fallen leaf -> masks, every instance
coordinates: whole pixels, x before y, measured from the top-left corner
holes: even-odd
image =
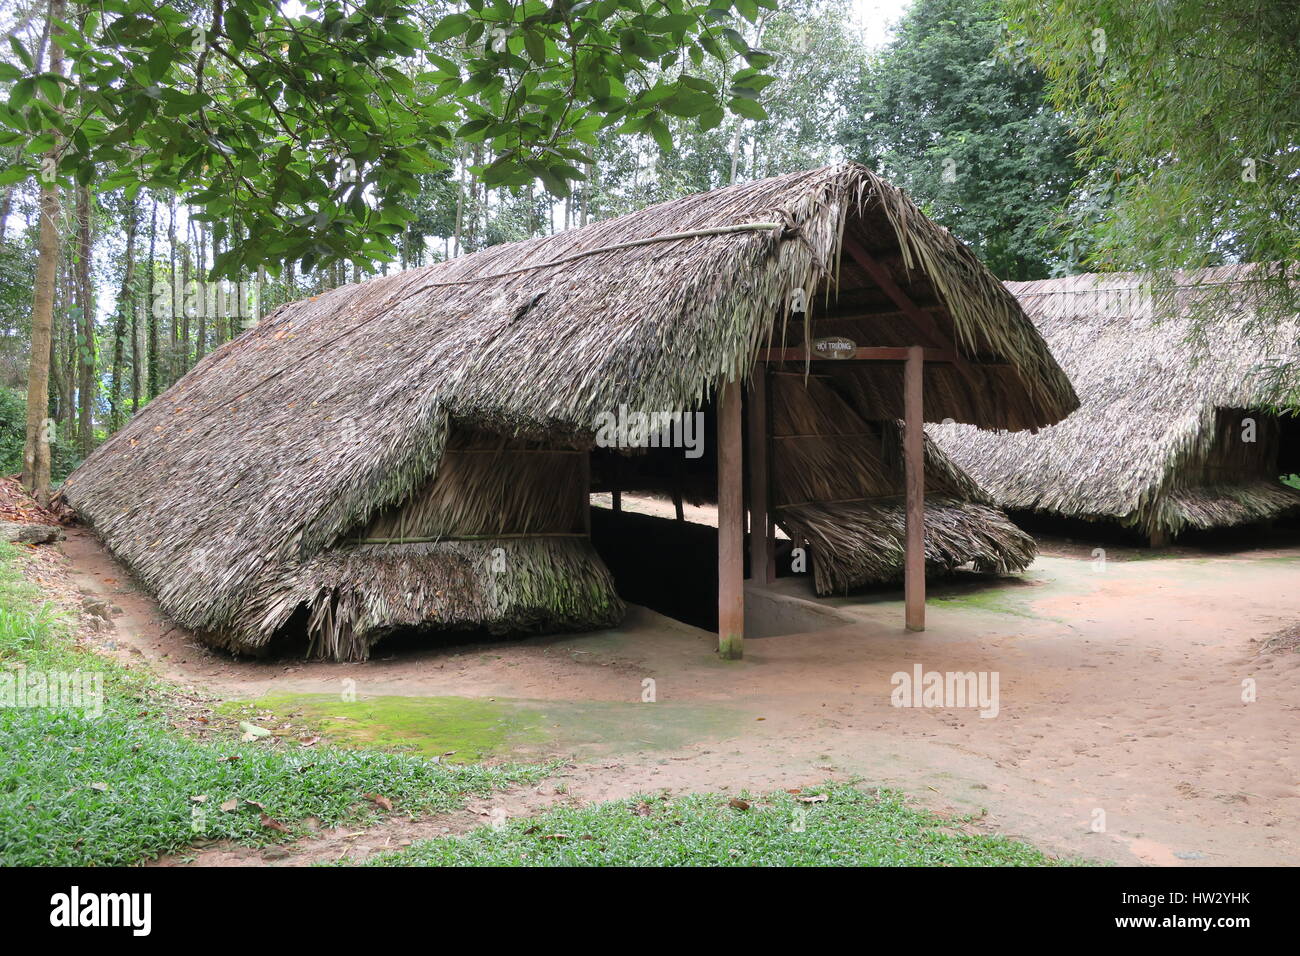
[[[192,795],[190,798],[191,802],[198,803],[204,803],[208,799],[206,795]]]
[[[827,802],[829,798],[827,794],[816,794],[812,795],[795,797],[800,802],[810,804],[814,804]]]
[[[282,823],[274,819],[264,812],[260,817],[260,822],[263,827],[282,833],[290,833],[289,828]]]
[[[729,801],[728,806],[734,809],[742,811],[746,811],[750,808],[750,804],[746,801],[738,797],[734,797]]]
[[[232,798],[222,803],[219,809],[224,812],[233,812],[238,807],[238,799]]]
[[[106,792],[109,788],[108,784],[101,782],[95,782],[90,785],[90,788],[100,792]]]

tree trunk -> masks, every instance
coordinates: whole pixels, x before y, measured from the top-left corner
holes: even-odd
[[[157,232],[157,206],[156,197],[152,197],[149,254],[147,273],[148,290],[147,297],[149,305],[146,322],[146,401],[152,400],[160,392],[160,382],[158,352],[158,317],[159,305],[156,284],[156,274],[155,259]]]
[[[0,248],[5,244],[7,220],[12,208],[12,202],[15,186],[11,185],[4,188],[2,194],[0,194]]]
[[[80,326],[76,340],[79,450],[83,458],[89,455],[94,446],[94,407],[98,392],[96,380],[95,304],[93,287],[90,276],[91,271],[92,239],[91,206],[88,186],[80,185],[76,188],[77,244],[77,262],[76,275],[77,299],[80,309]]]
[[[196,337],[195,360],[203,357],[207,350],[207,324],[206,305],[201,291],[198,301],[198,319]],[[198,252],[196,266],[196,277],[202,286],[206,281],[207,235],[205,227],[201,223],[197,225],[198,241]]]
[[[168,212],[169,216],[167,233],[168,243],[169,268],[168,272],[169,304],[168,314],[169,324],[168,336],[169,346],[165,371],[165,379],[168,386],[178,378],[178,356],[179,350],[177,292],[176,237],[176,201],[174,192],[168,199]]]
[[[127,208],[125,266],[118,301],[113,333],[112,381],[109,402],[109,430],[114,431],[121,427],[121,405],[125,339],[127,332],[127,321],[128,309],[134,314],[134,260],[136,228],[136,199],[129,200]]]
[[[47,172],[42,184],[39,203],[40,213],[33,309],[22,483],[42,505],[48,503],[50,495],[50,457],[48,419],[49,362],[52,342],[54,288],[57,274],[59,198],[57,181]],[[65,0],[50,0],[48,18],[51,32],[65,16]],[[61,75],[63,70],[63,52],[59,44],[51,44],[49,72]],[[57,161],[57,146],[46,155],[49,162]]]

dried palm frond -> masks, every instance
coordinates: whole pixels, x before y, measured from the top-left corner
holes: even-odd
[[[904,566],[905,530],[904,474],[901,427],[895,421],[868,422],[834,389],[837,385],[854,395],[853,383],[838,375],[834,378],[776,375],[771,389],[773,434],[772,475],[775,519],[792,539],[811,544],[815,591],[823,595],[902,579]],[[945,573],[970,563],[979,571],[1005,573],[1025,569],[1037,553],[1034,541],[987,501],[979,488],[927,440],[925,444],[925,549],[928,574]]]

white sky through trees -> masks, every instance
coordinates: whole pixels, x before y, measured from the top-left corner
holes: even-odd
[[[864,39],[868,47],[875,48],[887,43],[892,37],[894,27],[911,5],[912,0],[852,0],[852,16],[855,23],[862,29]]]

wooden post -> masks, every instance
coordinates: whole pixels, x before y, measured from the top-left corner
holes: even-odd
[[[753,370],[748,391],[748,455],[750,475],[749,527],[750,531],[750,580],[765,585],[769,582],[768,566],[775,561],[769,545],[770,530],[768,509],[769,499],[769,470],[768,463],[766,366],[760,365]]]
[[[581,455],[580,475],[581,495],[581,527],[583,532],[589,536],[591,532],[591,505],[590,501],[591,487],[591,450],[582,450]]]
[[[920,347],[910,347],[904,371],[904,408],[905,412],[904,453],[906,506],[905,515],[905,622],[907,631],[924,631],[925,625],[924,487],[923,388],[924,350]]]
[[[719,654],[725,659],[740,659],[743,651],[744,611],[743,586],[743,486],[741,396],[739,381],[724,384],[719,391],[717,408],[718,536],[718,608]]]
[[[675,449],[673,453],[673,473],[672,478],[673,482],[672,497],[676,519],[679,523],[684,521],[683,483],[684,467],[684,461],[681,451]]]

